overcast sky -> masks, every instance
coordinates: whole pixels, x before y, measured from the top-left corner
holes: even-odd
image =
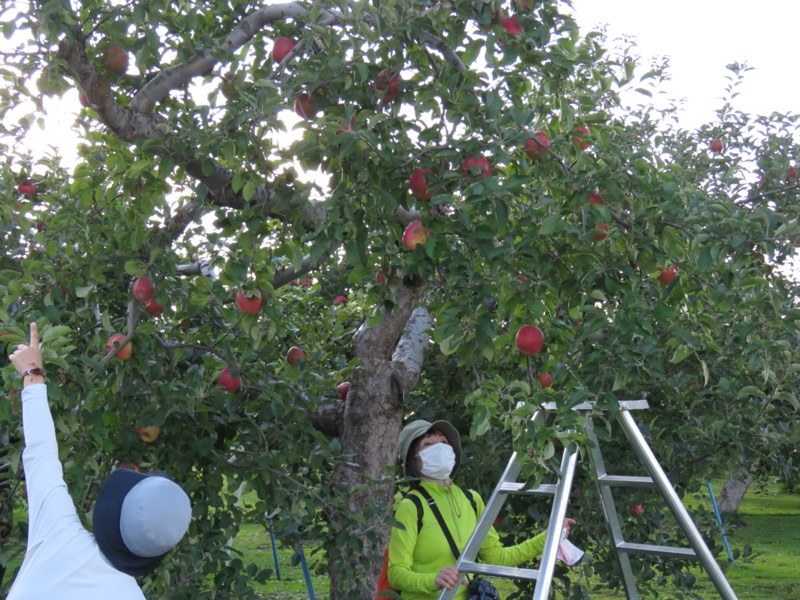
[[[651,57],[670,56],[672,80],[665,91],[672,97],[687,100],[680,120],[683,127],[690,129],[715,119],[714,110],[720,107],[728,72],[725,66],[732,62],[744,62],[754,69],[747,74],[735,107],[753,114],[768,114],[774,111],[800,113],[800,81],[796,30],[800,24],[800,0],[761,0],[757,3],[740,0],[672,0],[668,2],[643,2],[639,0],[572,0],[577,20],[584,34],[598,26],[607,26],[610,39],[624,34],[634,36],[643,62],[642,74]],[[47,132],[33,131],[34,144],[47,144],[59,139],[67,146],[72,145],[68,131],[75,117],[57,113],[49,115]],[[78,109],[76,95],[68,94],[63,101],[47,103],[51,107]],[[74,148],[64,147],[63,155],[72,155]],[[65,133],[54,136],[54,130]],[[636,94],[636,102],[644,98]]]
[[[714,110],[720,107],[726,83],[727,64],[734,62],[745,63],[754,69],[747,74],[734,105],[743,111],[755,114],[768,114],[774,111],[800,113],[800,76],[798,72],[798,40],[797,30],[800,25],[800,0],[761,0],[757,2],[738,0],[671,0],[667,2],[643,2],[639,0],[573,0],[576,18],[584,34],[599,25],[608,25],[609,38],[625,34],[635,36],[639,52],[643,58],[670,56],[672,80],[669,90],[669,96],[686,99],[686,108],[680,123],[687,128],[694,128],[715,118]]]

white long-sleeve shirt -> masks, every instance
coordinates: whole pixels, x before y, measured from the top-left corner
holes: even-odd
[[[20,570],[6,600],[144,600],[144,596],[134,577],[116,570],[101,553],[93,534],[83,527],[63,478],[62,466],[59,460],[55,429],[48,403],[46,384],[33,384],[24,389],[22,395],[23,428],[25,443],[23,458],[27,492],[29,525],[27,550]]]

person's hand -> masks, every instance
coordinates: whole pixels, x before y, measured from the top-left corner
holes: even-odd
[[[33,321],[30,325],[30,345],[19,344],[17,348],[9,357],[10,361],[16,369],[21,377],[27,371],[31,369],[41,369],[43,365],[42,355],[39,346],[39,340],[37,324]]]
[[[446,566],[441,569],[436,578],[436,585],[441,588],[453,590],[460,576],[459,570],[454,566]],[[462,584],[466,584],[466,580],[462,580]]]
[[[562,524],[562,530],[566,530],[566,537],[570,536],[569,535],[571,526],[576,524],[575,520],[569,518],[565,518]]]

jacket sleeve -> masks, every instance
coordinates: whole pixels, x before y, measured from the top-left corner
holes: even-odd
[[[63,471],[59,458],[54,424],[47,400],[47,389],[45,384],[36,384],[27,386],[22,392],[23,431],[25,446],[22,454],[27,494],[29,527],[28,536],[28,550],[44,539],[53,531],[67,527],[83,527],[77,514],[74,504],[63,478]]]
[[[395,512],[395,519],[402,524],[403,528],[393,527],[388,548],[388,557],[389,563],[387,571],[389,582],[393,589],[400,591],[434,593],[438,591],[435,581],[438,573],[421,573],[411,570],[414,562],[414,550],[416,546],[418,537],[417,522],[417,508],[410,499],[402,499]]]
[[[546,540],[546,531],[513,546],[503,546],[495,529],[491,527],[488,532],[479,553],[479,557],[482,562],[489,564],[514,567],[541,557]],[[483,501],[478,494],[473,494],[476,499],[479,516],[483,511],[485,506]],[[465,493],[472,493],[470,490]]]

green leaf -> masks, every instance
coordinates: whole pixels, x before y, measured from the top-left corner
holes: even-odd
[[[55,326],[46,330],[41,337],[41,342],[47,342],[51,341],[56,338],[64,336],[72,332],[72,328],[65,326]]]
[[[551,215],[543,220],[538,232],[541,235],[551,235],[561,231],[565,228],[565,223],[561,215]]]
[[[675,364],[679,363],[686,359],[688,356],[692,355],[694,351],[690,348],[686,346],[679,346],[675,351],[671,359],[670,358],[670,363]]]

